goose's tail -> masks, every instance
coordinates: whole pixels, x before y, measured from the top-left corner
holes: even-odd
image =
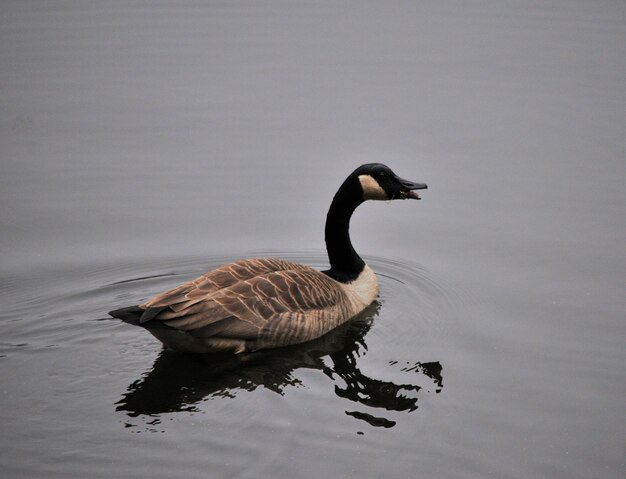
[[[136,306],[131,306],[117,309],[109,312],[108,314],[113,317],[120,319],[125,322],[133,325],[140,326],[140,319],[145,310],[139,306],[135,305]]]

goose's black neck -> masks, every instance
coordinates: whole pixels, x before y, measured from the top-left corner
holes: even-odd
[[[344,283],[352,281],[358,277],[365,267],[365,263],[353,248],[349,234],[349,227],[350,219],[354,211],[363,201],[363,192],[356,178],[349,177],[338,190],[334,197],[327,215],[325,230],[325,240],[331,268],[323,272],[336,280]]]

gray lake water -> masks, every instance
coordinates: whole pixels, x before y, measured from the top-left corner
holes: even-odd
[[[437,2],[156,2],[4,1],[0,7],[0,382],[0,465],[3,477],[272,478],[623,478],[626,474],[626,6],[623,1],[484,1]],[[386,163],[401,176],[430,185],[421,202],[366,203],[356,211],[351,228],[354,245],[380,277],[381,298],[356,320],[311,344],[253,355],[244,361],[217,361],[167,352],[145,331],[106,318],[110,308],[136,303],[230,260],[270,254],[325,268],[323,230],[326,211],[336,188],[357,165],[373,161]]]

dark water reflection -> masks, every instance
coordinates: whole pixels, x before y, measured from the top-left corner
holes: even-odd
[[[285,388],[303,386],[294,373],[299,369],[304,368],[322,371],[332,382],[336,396],[354,402],[352,408],[360,405],[375,410],[377,415],[357,410],[345,411],[348,415],[363,420],[376,427],[393,427],[397,422],[384,417],[385,411],[411,412],[417,409],[421,386],[412,382],[416,373],[432,383],[434,392],[439,393],[443,388],[442,367],[439,362],[416,362],[400,369],[406,374],[406,383],[398,384],[391,381],[369,377],[359,370],[359,359],[367,349],[365,338],[380,308],[380,303],[376,302],[358,317],[316,340],[300,345],[237,356],[227,355],[186,355],[164,349],[158,356],[151,368],[142,378],[132,383],[117,404],[116,410],[125,412],[131,417],[146,415],[150,416],[181,411],[193,411],[198,404],[213,397],[233,398],[241,391],[254,391],[261,386],[283,396]],[[399,363],[392,361],[391,365],[400,367]]]

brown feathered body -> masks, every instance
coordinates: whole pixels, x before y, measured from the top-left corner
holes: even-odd
[[[352,283],[341,283],[319,271],[304,265],[273,258],[260,258],[239,261],[228,264],[152,298],[138,307],[143,311],[139,320],[150,332],[167,346],[175,350],[191,352],[209,352],[230,351],[238,353],[305,342],[319,337],[356,315],[371,303],[378,294],[378,285],[374,274],[368,266]]]
[[[331,269],[322,272],[301,264],[273,258],[248,259],[225,265],[198,278],[152,298],[140,305],[122,308],[109,313],[113,316],[135,325],[143,326],[167,346],[175,350],[187,352],[218,352],[229,351],[237,353],[300,343],[320,337],[359,313],[373,302],[379,291],[375,275],[353,248],[349,234],[350,219],[355,209],[366,200],[420,199],[415,190],[427,188],[425,184],[414,183],[399,177],[385,165],[373,163],[360,166],[347,177],[334,196],[326,218],[325,239]]]

